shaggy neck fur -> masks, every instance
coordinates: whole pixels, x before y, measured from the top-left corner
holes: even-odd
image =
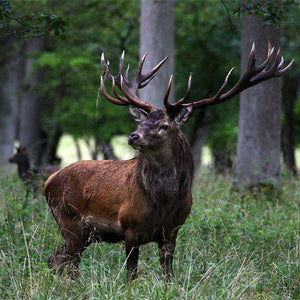
[[[184,135],[180,131],[178,134],[173,136],[171,140],[171,145],[161,153],[161,155],[154,156],[149,154],[139,153],[138,157],[137,178],[138,183],[149,197],[154,203],[163,203],[173,201],[180,198],[185,199],[186,195],[190,192],[193,178],[194,168],[194,163],[192,153],[189,145]]]

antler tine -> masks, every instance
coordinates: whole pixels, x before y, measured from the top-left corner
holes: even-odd
[[[271,59],[270,62],[266,67],[265,70],[264,70],[252,78],[251,83],[255,83],[253,85],[265,80],[275,77],[281,76],[283,74],[279,73],[281,67],[283,63],[282,61],[283,59],[284,58],[280,57],[280,48],[278,48],[275,58],[273,58],[273,62],[271,65]]]
[[[264,62],[260,65],[256,67],[255,60],[256,62],[255,53],[255,44],[253,43],[249,56],[248,61],[246,72],[243,74],[241,76],[237,83],[227,92],[223,94],[222,93],[227,85],[229,77],[233,70],[233,67],[227,75],[223,84],[215,96],[211,98],[204,99],[187,104],[183,104],[183,106],[192,106],[193,109],[195,109],[206,106],[219,104],[232,98],[244,90],[257,84],[272,78],[281,76],[285,73],[289,71],[294,61],[293,59],[285,68],[281,69],[284,61],[283,57],[280,57],[280,47],[278,50],[274,58],[274,47],[271,46],[270,42],[268,42],[268,50],[267,57]]]
[[[122,75],[121,76],[121,89],[123,93],[130,103],[131,105],[142,108],[143,109],[148,112],[151,112],[155,110],[155,108],[154,108],[147,102],[140,101],[138,98],[133,95],[126,84],[124,79]]]
[[[282,69],[277,71],[277,75],[278,74],[277,76],[282,76],[284,74],[288,72],[291,68],[294,62],[294,59],[292,59],[292,60],[286,67]]]
[[[159,63],[146,74],[145,75],[141,74],[141,80],[138,87],[141,88],[145,87],[153,78],[157,75],[160,68],[168,58],[168,56],[164,57]]]
[[[215,99],[219,98],[221,94],[227,85],[228,83],[229,78],[231,74],[235,68],[233,68],[235,67],[231,68],[229,72],[228,72],[222,85],[217,93],[213,98]]]
[[[183,104],[183,106],[187,106],[192,105],[193,109],[200,108],[198,107],[206,106],[215,101],[220,97],[222,92],[223,92],[228,83],[229,78],[234,69],[234,68],[235,67],[231,68],[229,72],[228,72],[222,85],[219,89],[217,93],[214,97],[210,98],[203,99],[199,101],[191,103],[185,104]]]
[[[190,73],[187,85],[187,88],[185,93],[183,97],[175,103],[174,102],[174,106],[179,106],[188,100],[190,93],[191,87],[192,75],[194,74]]]
[[[190,94],[191,85],[192,77],[192,73],[190,73],[187,85],[187,88],[183,97],[176,102],[174,103],[169,103],[168,100],[169,95],[171,88],[173,76],[173,74],[170,78],[167,91],[166,92],[164,99],[164,106],[166,107],[166,111],[172,114],[177,112],[178,108],[180,108],[183,103],[187,101]]]
[[[120,74],[124,75],[124,61],[125,51],[124,49],[120,58],[119,69],[119,76]]]
[[[101,76],[100,91],[106,98],[108,100],[113,103],[117,105],[126,106],[130,105],[129,104],[114,98],[109,95],[106,90],[105,87],[103,76]],[[113,81],[114,83],[114,78]]]
[[[164,106],[165,106],[167,110],[171,108],[171,106],[169,102],[168,101],[169,96],[172,85],[173,75],[171,75],[169,81],[167,90],[164,97]]]
[[[115,81],[113,77],[112,88],[113,92],[117,99],[121,101],[125,104],[130,105],[130,102],[124,97],[121,96],[121,94],[120,96],[116,90]]]
[[[146,51],[143,56],[139,62],[138,67],[136,71],[136,78],[137,76],[140,81],[142,78],[141,79],[142,75],[142,70],[144,63],[145,60],[147,56],[147,51]]]
[[[128,64],[125,75],[127,77],[125,78],[129,78],[130,65]]]
[[[103,74],[104,75],[108,77],[110,80],[112,76],[109,71],[109,67],[107,63],[106,62],[104,55],[104,52],[102,52],[101,57],[101,63],[104,69]]]
[[[281,58],[281,59],[278,65],[278,69],[279,69],[283,66],[284,62],[284,59],[282,55]]]
[[[119,67],[119,71],[117,76],[114,76],[110,73],[109,68],[109,61],[106,62],[104,55],[104,53],[101,54],[101,63],[104,69],[103,75],[105,75],[112,83],[113,79],[115,80],[115,84],[120,88],[121,88],[120,81],[120,76],[121,74],[124,75],[124,59],[125,51],[123,51],[121,56],[120,59]]]
[[[116,104],[121,105],[133,105],[142,108],[149,112],[156,110],[147,102],[140,101],[136,94],[136,90],[143,87],[155,76],[159,69],[166,59],[163,60],[149,72],[145,75],[142,74],[142,70],[147,53],[146,52],[140,61],[133,80],[129,81],[128,77],[130,68],[129,63],[125,73],[124,68],[125,52],[123,51],[120,59],[118,76],[114,76],[110,73],[109,68],[109,62],[106,62],[103,52],[101,58],[101,63],[104,69],[103,75],[105,75],[112,83],[112,90],[116,98],[110,96],[105,89],[104,84],[103,77],[101,83],[101,87],[103,95],[110,101]],[[121,90],[124,95],[124,97],[119,94],[116,89],[116,86]]]
[[[255,44],[253,41],[252,46],[249,56],[248,61],[248,69],[253,69],[253,66],[254,68],[256,62],[255,51]]]
[[[268,42],[268,52],[267,57],[263,63],[256,67],[255,75],[256,74],[257,74],[267,67],[270,63],[272,59],[274,51],[274,47],[271,46],[270,42]]]

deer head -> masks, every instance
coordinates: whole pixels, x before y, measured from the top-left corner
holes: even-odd
[[[13,156],[9,158],[9,162],[11,163],[15,163],[19,165],[20,164],[28,164],[28,156],[27,151],[25,147],[24,147],[21,146],[16,148],[16,152]]]
[[[186,91],[183,97],[174,103],[169,103],[168,98],[172,85],[172,77],[171,75],[166,93],[163,100],[165,108],[164,110],[158,110],[145,101],[141,101],[136,93],[138,89],[144,88],[157,74],[160,68],[168,57],[166,57],[146,74],[141,73],[147,52],[142,58],[135,73],[134,78],[130,81],[128,77],[129,73],[129,64],[125,73],[124,69],[124,52],[122,53],[118,75],[114,77],[109,70],[109,62],[106,62],[103,53],[101,57],[101,62],[104,69],[100,87],[103,94],[108,100],[117,105],[128,106],[134,119],[138,124],[137,130],[130,134],[128,140],[129,144],[134,148],[144,152],[152,152],[165,146],[168,142],[173,134],[177,133],[183,125],[187,122],[191,115],[192,111],[201,108],[222,103],[232,98],[244,90],[259,83],[272,78],[281,76],[290,70],[293,60],[285,67],[283,67],[284,60],[280,53],[280,48],[275,55],[274,47],[268,42],[268,50],[267,57],[262,64],[256,66],[255,47],[254,42],[249,55],[247,69],[241,76],[237,83],[228,91],[224,92],[227,86],[229,78],[234,68],[229,71],[224,81],[216,95],[210,98],[198,100],[191,103],[186,103],[189,97],[190,92],[192,75],[190,74],[187,85]],[[110,96],[105,89],[103,75],[112,82],[112,90],[115,97]],[[116,91],[116,86],[120,89],[123,94],[122,96]]]

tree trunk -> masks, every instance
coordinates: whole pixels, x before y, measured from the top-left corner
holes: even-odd
[[[14,143],[16,135],[17,121],[20,94],[23,76],[23,56],[22,45],[20,41],[16,41],[11,38],[6,40],[2,46],[4,51],[1,64],[0,85],[0,166],[6,165],[8,162],[8,158],[14,153]]]
[[[59,142],[60,139],[63,133],[59,125],[59,117],[61,113],[60,105],[64,94],[64,86],[62,85],[61,84],[56,93],[56,98],[54,99],[53,108],[53,113],[54,119],[53,117],[52,123],[46,135],[45,140],[45,149],[43,149],[39,147],[39,150],[42,150],[41,156],[43,157],[43,165],[56,164],[60,165],[61,159],[62,158],[57,157],[56,154]],[[48,102],[49,109],[51,104],[49,103]],[[65,81],[61,77],[62,82]],[[44,145],[43,142],[42,145]]]
[[[225,175],[230,173],[229,172],[233,169],[232,168],[233,165],[231,156],[232,152],[230,150],[230,146],[229,144],[225,144],[222,150],[212,147],[212,151],[214,162],[214,167],[217,172],[217,173]]]
[[[112,146],[109,142],[104,142],[102,145],[103,158],[106,160],[116,160],[116,156],[114,154]]]
[[[294,113],[294,109],[295,103],[297,99],[298,93],[298,78],[285,77],[283,81],[283,101],[284,119],[282,137],[282,144],[284,161],[287,168],[295,177],[297,174],[295,155],[295,130]]]
[[[28,149],[29,157],[32,166],[36,168],[40,165],[39,149],[41,141],[40,132],[40,112],[39,85],[41,77],[41,70],[35,70],[34,66],[36,61],[36,55],[40,53],[44,46],[44,40],[38,39],[31,39],[26,41],[26,54],[27,56],[25,64],[25,82],[24,93],[22,98],[20,128],[20,143]]]
[[[173,74],[174,68],[174,59],[173,48],[174,40],[173,17],[173,0],[141,0],[141,7],[140,30],[140,56],[142,57],[147,50],[148,54],[144,67],[144,72],[155,66],[160,60],[166,56],[170,57],[165,63],[161,70],[149,85],[152,87],[147,87],[140,91],[141,98],[147,101],[157,108],[163,108],[163,99],[168,83],[170,75]],[[169,96],[170,102],[174,101],[174,90],[173,88]]]
[[[76,151],[77,160],[82,160],[82,154],[79,142],[77,138],[73,137],[73,139]]]
[[[59,141],[62,135],[62,132],[58,125],[59,124],[55,124],[55,127],[53,131],[47,140],[46,145],[45,153],[43,157],[43,165],[52,165],[54,164],[58,166],[61,160],[60,158],[56,156]]]
[[[236,162],[236,182],[238,187],[249,187],[270,184],[276,185],[280,183],[280,130],[281,94],[281,78],[274,78],[251,88],[243,92],[240,97],[239,127],[237,155]],[[257,63],[261,63],[266,58],[267,52],[267,41],[269,40],[277,52],[280,42],[280,30],[269,26],[264,26],[262,21],[259,17],[243,15],[242,19],[243,23],[242,44],[242,71],[245,71],[250,50],[253,40],[256,45]]]
[[[99,155],[102,142],[101,141],[98,137],[94,137],[92,140],[88,137],[86,137],[85,140],[85,142],[87,146],[89,152],[92,160],[97,160]]]

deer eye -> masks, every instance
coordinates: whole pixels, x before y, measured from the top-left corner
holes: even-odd
[[[160,128],[160,129],[165,130],[166,130],[170,127],[166,124],[163,124]]]

